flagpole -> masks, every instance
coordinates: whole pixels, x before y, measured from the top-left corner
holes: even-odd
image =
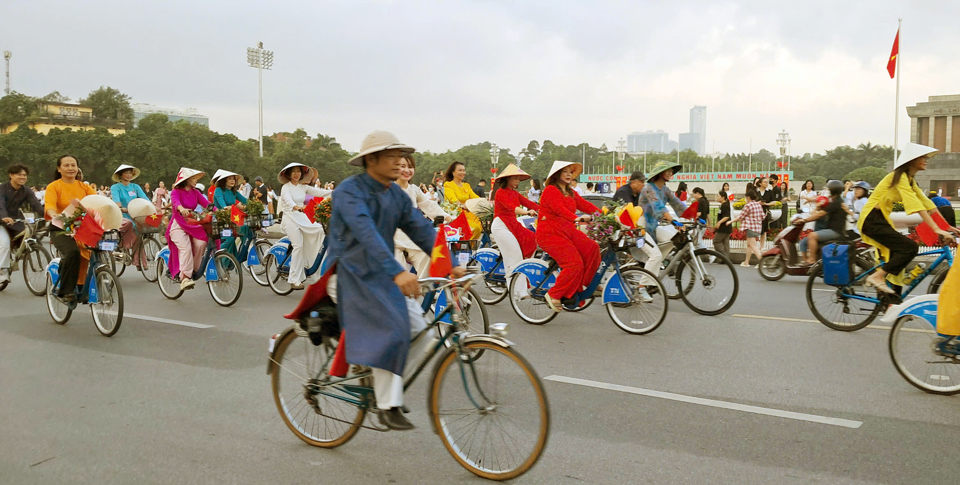
[[[898,145],[898,129],[899,107],[900,81],[900,76],[901,66],[900,61],[901,57],[899,45],[900,44],[899,39],[902,23],[902,18],[898,18],[897,49],[897,53],[895,62],[896,82],[896,97],[895,120],[894,154],[894,163],[896,165]]]

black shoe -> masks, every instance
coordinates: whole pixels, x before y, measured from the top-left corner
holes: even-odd
[[[410,413],[410,409],[405,405],[404,404],[401,408],[403,414],[408,414]]]
[[[63,302],[63,303],[68,304],[76,303],[77,299],[75,294],[73,293],[68,293],[70,294],[61,295],[57,295],[57,298]]]
[[[415,427],[404,415],[400,407],[393,407],[388,410],[380,410],[379,415],[379,419],[381,424],[392,430],[409,430]]]

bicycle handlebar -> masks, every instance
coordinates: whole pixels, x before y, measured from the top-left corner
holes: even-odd
[[[473,281],[479,274],[479,272],[472,268],[468,268],[468,274],[458,279],[452,279],[440,277],[434,277],[424,278],[419,280],[422,292],[426,293],[431,291],[444,289],[448,287],[457,286],[466,289],[471,285]]]

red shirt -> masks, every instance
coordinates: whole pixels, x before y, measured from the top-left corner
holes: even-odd
[[[504,188],[496,190],[495,199],[494,217],[500,217],[505,223],[509,220],[516,220],[517,215],[515,211],[518,206],[522,206],[533,210],[539,210],[540,206],[525,197],[515,190]]]
[[[587,213],[595,213],[600,211],[596,206],[582,198],[580,195],[575,192],[571,191],[571,195],[564,195],[555,185],[549,185],[544,189],[540,199],[540,203],[539,222],[553,223],[570,222],[575,222],[578,216],[575,212],[578,210]]]

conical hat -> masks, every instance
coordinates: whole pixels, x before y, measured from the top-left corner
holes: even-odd
[[[531,178],[531,175],[522,170],[514,164],[510,163],[501,173],[501,174],[494,178],[495,181],[501,178],[509,177],[514,176],[519,176],[521,181],[526,180]]]
[[[132,200],[128,203],[127,210],[128,213],[132,218],[149,216],[157,212],[155,205],[151,202],[141,198],[137,198]]]
[[[174,189],[183,182],[191,178],[204,175],[204,172],[184,167],[182,167],[179,172],[173,186]]]
[[[575,178],[581,174],[583,169],[582,164],[577,162],[559,161],[555,161],[552,166],[550,170],[546,179],[547,181],[555,174],[561,171],[566,167],[571,165],[575,165],[576,167],[573,175]]]
[[[301,167],[301,181],[309,180],[311,175],[312,169],[308,166],[298,162],[294,162],[285,166],[277,175],[277,179],[281,184],[285,184],[291,181],[284,174],[287,170],[293,167]]]
[[[647,174],[647,181],[651,180],[658,175],[663,172],[669,169],[673,169],[674,175],[682,170],[682,165],[678,163],[674,162],[660,161],[652,168],[649,174]]]
[[[98,212],[100,216],[105,230],[115,230],[120,228],[123,220],[123,217],[120,208],[110,199],[106,197],[98,195],[87,195],[80,202],[83,207],[88,210],[94,210]]]
[[[119,174],[123,171],[129,169],[133,169],[134,173],[132,180],[133,180],[139,177],[141,173],[141,170],[137,168],[130,165],[125,164],[121,164],[114,172],[111,178],[114,182],[120,182]]]
[[[493,203],[487,199],[483,198],[476,198],[472,199],[468,199],[464,204],[466,206],[467,210],[473,213],[478,213],[493,212],[494,208]]]
[[[894,165],[894,169],[898,168],[914,160],[915,159],[938,151],[937,149],[923,145],[912,143],[907,143],[902,149],[898,158]]]
[[[355,156],[349,160],[349,164],[355,166],[362,166],[362,162],[365,155],[370,154],[389,149],[398,149],[407,154],[415,152],[415,148],[402,144],[394,134],[384,131],[374,131],[365,137],[362,143],[360,152]]]
[[[214,184],[221,178],[226,171],[222,169],[218,169],[213,175],[211,178],[211,183]]]

